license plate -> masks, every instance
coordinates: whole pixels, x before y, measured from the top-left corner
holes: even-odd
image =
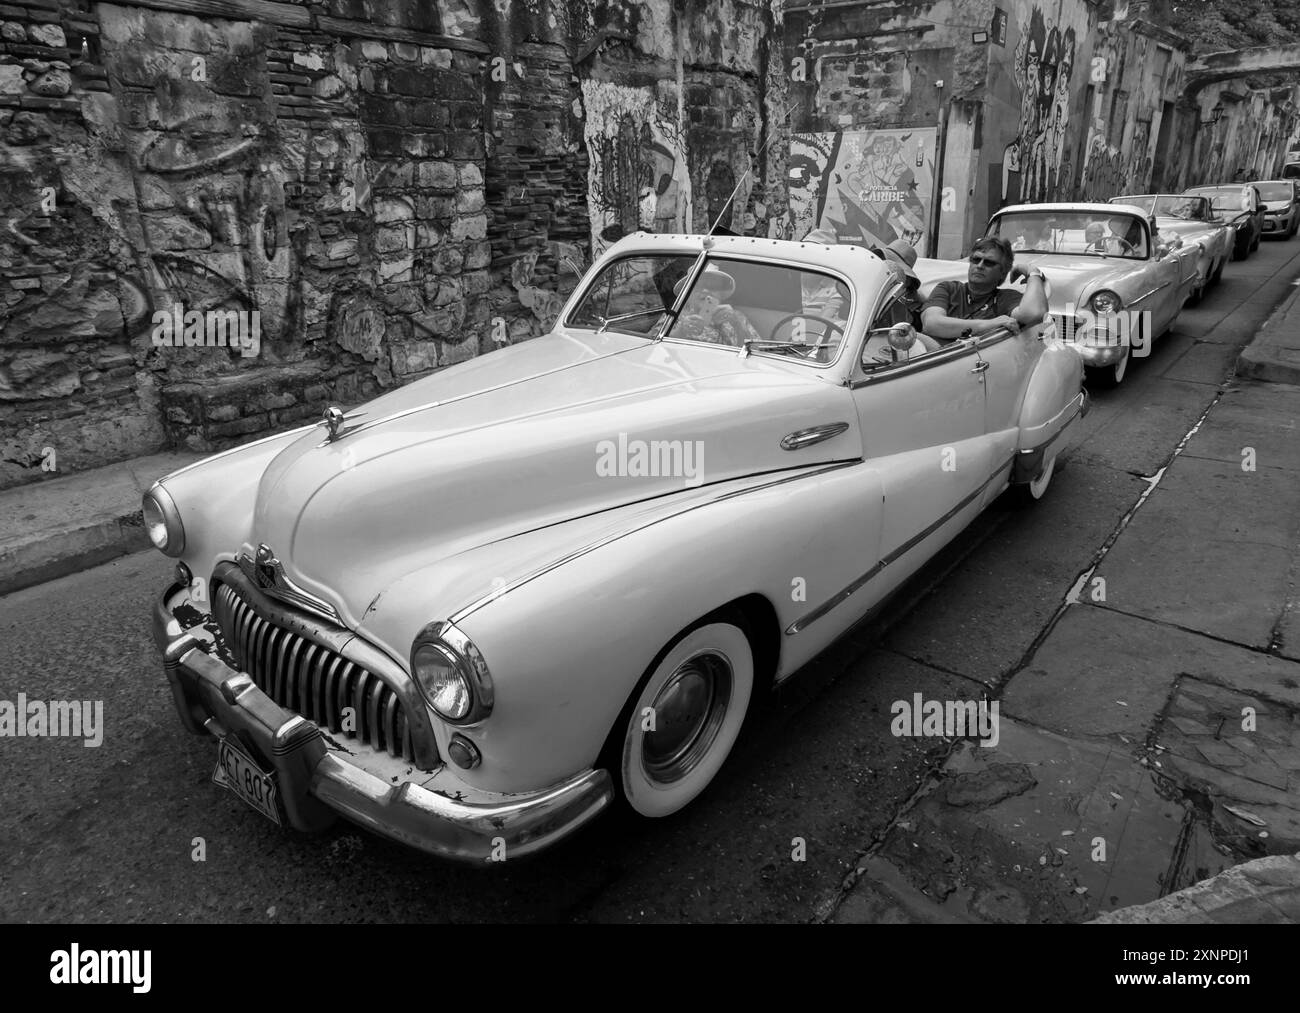
[[[220,739],[217,765],[213,775],[213,782],[229,789],[249,805],[278,825],[282,825],[278,810],[274,775],[265,772],[230,737]]]

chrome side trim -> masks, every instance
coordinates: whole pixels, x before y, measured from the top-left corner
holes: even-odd
[[[427,410],[507,388],[545,376],[549,376],[563,371],[625,353],[630,349],[620,349],[546,370],[486,387],[480,388],[437,401],[432,401],[378,417],[347,430],[347,435],[362,432],[376,426]],[[310,429],[319,427],[322,423],[318,422],[303,428]],[[326,446],[327,441],[319,446]]]
[[[906,364],[884,367],[850,383],[850,389],[856,390],[869,385],[881,383],[895,378],[953,362],[967,355],[977,355],[975,344],[969,339],[956,339],[951,346],[926,355]]]
[[[791,451],[814,445],[836,436],[846,431],[849,427],[849,422],[841,422],[829,423],[792,432],[781,439],[780,444],[783,450]]]
[[[465,606],[451,616],[447,621],[456,625],[476,611],[491,602],[563,565],[613,542],[641,531],[652,526],[704,507],[753,492],[820,475],[861,463],[858,459],[850,461],[836,462],[811,470],[800,469],[798,473],[753,486],[718,494],[708,499],[597,540],[581,547],[521,577],[494,590]]]
[[[934,522],[896,548],[847,586],[817,607],[794,622],[785,630],[786,636],[799,633],[824,616],[864,586],[887,566],[895,562],[918,544],[936,531],[983,493],[1016,459],[1011,458],[1002,464],[977,488]]]
[[[316,427],[320,423],[313,423],[287,431],[267,436],[248,443],[219,452],[169,473],[159,480],[160,482],[170,480],[225,457],[234,454],[243,452],[267,442],[283,439],[305,432]],[[286,439],[286,445],[293,441]]]

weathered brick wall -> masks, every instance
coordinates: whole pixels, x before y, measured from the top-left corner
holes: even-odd
[[[0,390],[0,487],[46,477],[47,447],[57,451],[58,474],[173,446],[214,449],[312,418],[328,403],[350,403],[548,328],[592,255],[593,213],[628,207],[627,227],[696,228],[753,166],[729,220],[737,230],[754,223],[753,189],[767,185],[752,157],[761,131],[767,0],[727,0],[717,8],[671,0],[543,0],[507,5],[484,0],[147,0],[118,4],[73,0],[0,1]],[[158,347],[158,313],[184,324],[186,312],[257,313],[256,348],[188,346],[179,327],[175,347]],[[672,136],[674,160],[650,205],[642,192],[592,195],[593,136],[622,138],[612,178],[637,186],[662,163],[666,152],[644,128],[652,120]],[[635,106],[592,128],[592,87],[620,90]]]

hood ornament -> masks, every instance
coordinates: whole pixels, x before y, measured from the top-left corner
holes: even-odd
[[[261,542],[251,556],[246,548],[235,559],[239,568],[256,589],[265,594],[323,617],[338,625],[342,625],[342,620],[336,608],[324,599],[305,590],[288,577],[283,564],[269,545]]]
[[[327,432],[326,443],[333,443],[352,430],[345,428],[345,423],[354,419],[364,417],[365,413],[359,412],[345,413],[339,407],[332,405],[323,410],[322,420],[318,425],[325,425]]]
[[[258,546],[253,562],[250,575],[259,588],[265,590],[275,588],[284,581],[283,567],[269,546],[264,543]]]

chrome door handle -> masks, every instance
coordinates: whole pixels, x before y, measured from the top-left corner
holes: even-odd
[[[981,360],[976,364],[977,365],[968,371],[971,373],[984,373],[989,367],[989,362],[985,360]]]

